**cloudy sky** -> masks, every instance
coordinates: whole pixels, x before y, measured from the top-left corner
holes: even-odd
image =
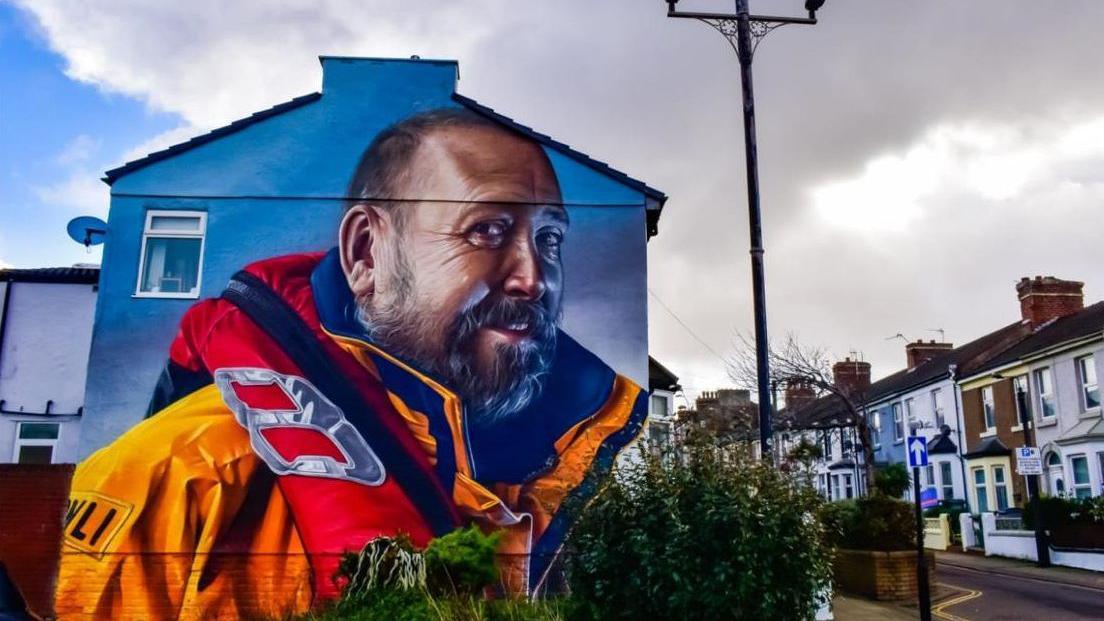
[[[723,38],[699,22],[666,19],[662,0],[371,0],[285,0],[278,2],[107,0],[18,0],[0,5],[0,263],[23,267],[99,261],[64,236],[64,223],[75,214],[106,214],[108,195],[99,174],[112,166],[320,87],[319,54],[454,58],[462,63],[459,90],[662,189],[670,196],[659,237],[650,242],[651,350],[679,376],[689,395],[728,384],[720,359],[731,352],[736,332],[750,329],[751,310],[737,61]],[[1085,281],[1088,301],[1104,298],[1104,45],[1104,1],[1078,0],[1044,4],[1030,0],[829,0],[816,27],[786,26],[766,37],[755,59],[770,327],[775,336],[790,332],[841,357],[855,351],[873,363],[875,377],[893,372],[904,363],[903,343],[886,337],[940,338],[960,344],[1018,317],[1013,285],[1021,275],[1049,274]],[[801,0],[751,0],[755,12],[800,14]],[[682,0],[684,10],[730,10],[732,0]],[[654,300],[658,298],[682,320],[695,337]]]

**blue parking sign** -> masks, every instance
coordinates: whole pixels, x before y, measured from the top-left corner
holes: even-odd
[[[926,439],[921,436],[909,436],[907,444],[907,449],[909,466],[913,468],[923,467],[928,465],[928,455]]]

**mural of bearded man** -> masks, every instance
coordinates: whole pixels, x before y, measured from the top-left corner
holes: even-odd
[[[548,588],[554,560],[570,526],[572,501],[585,499],[621,449],[637,435],[646,414],[647,395],[559,328],[565,286],[561,252],[571,225],[552,166],[541,145],[474,112],[449,108],[413,115],[376,135],[355,169],[335,248],[326,253],[277,257],[252,264],[237,274],[220,298],[198,302],[184,317],[145,420],[81,464],[74,477],[70,514],[83,523],[68,529],[57,594],[58,614],[96,618],[151,618],[162,614],[166,597],[186,616],[235,618],[299,612],[339,594],[340,585],[332,579],[341,555],[379,536],[408,535],[417,547],[470,522],[503,533],[499,552],[502,587],[506,592],[534,595]]]

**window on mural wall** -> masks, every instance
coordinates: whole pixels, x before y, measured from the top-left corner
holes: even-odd
[[[20,422],[18,426],[17,436],[13,461],[22,464],[52,464],[55,449],[59,438],[60,424],[55,423]]]
[[[996,425],[994,403],[993,390],[993,386],[987,386],[981,389],[983,417],[983,422],[987,431],[991,431],[995,429]]]
[[[1085,410],[1095,408],[1100,406],[1100,397],[1094,359],[1093,355],[1089,355],[1077,359],[1076,364],[1078,375],[1078,382],[1080,387],[1082,407]]]
[[[1056,414],[1056,409],[1052,375],[1050,368],[1044,367],[1034,371],[1036,392],[1038,396],[1037,401],[1039,405],[1040,418],[1045,419],[1053,418]]]
[[[143,235],[138,285],[136,295],[141,297],[198,298],[206,221],[206,213],[200,212],[151,210],[147,213]]]

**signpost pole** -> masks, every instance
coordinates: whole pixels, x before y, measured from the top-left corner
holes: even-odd
[[[1037,566],[1043,568],[1050,567],[1049,544],[1044,524],[1039,487],[1039,480],[1042,469],[1041,455],[1036,447],[1032,457],[1039,462],[1034,464],[1036,473],[1026,475],[1029,500],[1033,500],[1033,512],[1034,532],[1037,555]],[[1025,448],[1032,448],[1030,417],[1027,408],[1027,398],[1026,393],[1021,386],[1017,386],[1016,395],[1017,403],[1020,415],[1020,423],[1023,430]],[[1017,461],[1018,470],[1020,460],[1018,456]]]
[[[928,571],[924,550],[924,525],[921,509],[920,468],[927,464],[927,449],[926,444],[921,436],[917,436],[914,429],[907,445],[909,462],[912,467],[916,530],[917,566],[918,605],[921,621],[931,621],[931,604]]]

